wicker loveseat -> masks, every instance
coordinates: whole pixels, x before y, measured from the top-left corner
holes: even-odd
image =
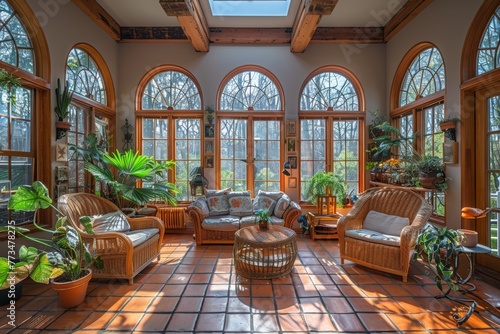
[[[93,268],[93,278],[103,278],[126,279],[132,284],[134,277],[153,261],[160,258],[160,251],[164,234],[164,224],[159,218],[153,217],[131,218],[126,216],[110,201],[92,194],[84,193],[75,193],[61,196],[58,201],[58,207],[68,218],[69,223],[79,230],[84,241],[91,251],[100,256],[104,263],[104,268],[100,270]],[[94,234],[87,234],[81,228],[79,221],[81,216],[90,216],[94,221]]]
[[[260,191],[256,197],[252,199],[249,191],[233,192],[228,189],[225,190],[205,190],[205,196],[200,197],[188,206],[186,210],[187,215],[194,225],[195,237],[197,245],[208,244],[234,244],[235,238],[235,232],[242,227],[254,225],[256,222],[254,212],[258,210],[268,210],[272,224],[276,224],[291,228],[294,222],[301,213],[301,209],[299,205],[291,200],[284,192],[266,192]]]
[[[401,188],[371,188],[360,195],[354,206],[347,215],[340,218],[337,225],[341,260],[342,265],[347,260],[363,265],[367,267],[402,276],[403,281],[406,282],[411,258],[419,231],[425,225],[431,214],[431,206],[418,194],[410,190]]]

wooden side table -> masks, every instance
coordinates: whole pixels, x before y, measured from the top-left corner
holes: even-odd
[[[309,211],[307,215],[309,226],[309,234],[313,240],[320,239],[338,239],[337,225],[337,221],[343,215],[333,213],[328,215],[316,215],[310,212]]]
[[[233,250],[235,267],[236,273],[244,277],[254,279],[268,279],[280,277],[288,274],[293,270],[293,266],[296,258],[297,252],[296,234],[293,230],[279,225],[270,225],[268,229],[261,229],[256,225],[242,228],[235,232],[235,241]]]

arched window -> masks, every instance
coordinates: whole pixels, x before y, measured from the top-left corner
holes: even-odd
[[[157,161],[175,160],[175,172],[168,176],[170,182],[174,182],[181,192],[177,196],[177,200],[188,200],[192,199],[189,185],[190,173],[193,169],[202,165],[201,155],[202,151],[203,116],[202,99],[198,84],[192,75],[187,71],[181,68],[173,66],[161,66],[148,73],[139,83],[138,96],[139,105],[136,114],[139,120],[140,128],[137,134],[140,141],[142,154],[154,157]]]
[[[67,59],[66,75],[69,86],[73,92],[82,96],[86,97],[106,106],[107,97],[103,78],[101,72],[93,59],[85,50],[75,47],[70,52]]]
[[[484,32],[477,51],[477,62],[476,71],[477,75],[483,74],[499,67],[500,65],[500,53],[499,55],[500,47],[500,10],[497,10],[490,19]]]
[[[234,70],[226,77],[221,85],[218,108],[218,118],[219,140],[217,144],[219,152],[220,187],[236,190],[252,190],[256,196],[259,190],[268,191],[279,191],[281,187],[281,168],[282,164],[281,139],[283,116],[284,112],[282,108],[283,93],[278,81],[270,72],[262,68],[254,66],[246,66]]]
[[[500,244],[498,240],[500,229],[500,81],[499,53],[500,19],[500,7],[498,1],[484,1],[471,24],[464,43],[462,56],[461,113],[460,117],[462,121],[460,125],[461,207],[491,208],[491,212],[484,217],[476,220],[462,220],[462,228],[472,229],[478,231],[478,242],[491,248],[492,253],[477,255],[477,263],[496,271],[500,268]]]
[[[312,73],[304,83],[300,97],[300,172],[301,200],[310,200],[305,197],[305,192],[312,176],[320,171],[333,172],[340,175],[348,185],[348,192],[358,193],[362,190],[364,157],[360,133],[365,125],[364,99],[359,82],[351,73],[344,69],[336,66],[328,66],[319,69]],[[339,198],[337,201],[340,206],[343,200]]]
[[[411,138],[414,134],[418,135],[416,142],[412,144],[420,154],[428,156],[436,156],[443,159],[443,145],[445,138],[438,124],[444,119],[445,67],[441,54],[435,46],[429,43],[421,43],[410,50],[402,61],[395,75],[393,89],[391,93],[391,123],[398,128],[405,137]],[[444,220],[445,210],[444,201],[445,197],[443,193],[429,193],[424,194],[428,201],[432,203],[436,219],[440,222]],[[404,145],[398,153],[400,157],[407,156]]]
[[[50,77],[48,73],[49,61],[47,45],[43,32],[34,14],[24,0],[14,1],[0,0],[0,118],[0,186],[3,200],[8,199],[7,194],[17,189],[21,185],[30,184],[35,180],[41,180],[51,189],[51,161],[45,157],[51,157],[50,131],[37,131],[37,123],[41,120],[50,119],[50,109],[46,101],[50,100],[48,86]],[[8,221],[13,220],[18,224],[32,220],[32,214],[8,212],[4,205],[0,210],[0,225],[5,225]],[[38,161],[39,156],[46,158]]]
[[[70,90],[73,91],[73,100],[69,107],[69,115],[68,120],[72,125],[67,134],[68,144],[79,146],[85,145],[84,140],[88,140],[88,134],[94,133],[99,148],[106,151],[114,150],[115,125],[114,92],[110,74],[103,58],[92,46],[85,44],[80,44],[72,48],[68,55],[66,65],[66,81]],[[92,183],[91,176],[85,172],[83,158],[75,155],[71,155],[68,164],[68,192],[86,192],[90,191],[99,192],[101,183]],[[94,184],[95,189],[91,189]]]

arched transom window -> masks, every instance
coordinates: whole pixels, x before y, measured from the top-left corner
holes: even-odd
[[[157,74],[148,82],[143,92],[142,99],[142,110],[164,110],[168,109],[181,110],[201,110],[201,99],[198,88],[193,80],[185,74],[177,71],[165,71]]]
[[[139,87],[143,87],[140,93],[140,107],[136,114],[140,123],[139,140],[143,154],[154,157],[156,161],[176,160],[175,169],[168,177],[169,181],[175,183],[180,192],[176,195],[178,200],[191,200],[193,196],[190,191],[190,172],[196,167],[202,166],[202,140],[203,126],[202,99],[198,84],[190,73],[182,69],[171,66],[163,66],[153,70],[153,74],[149,72]]]
[[[220,110],[281,110],[281,100],[278,88],[271,78],[265,74],[257,71],[243,71],[229,79],[222,92],[220,99]]]
[[[70,53],[67,60],[66,77],[70,88],[75,93],[93,100],[104,105],[107,105],[107,99],[105,87],[102,75],[94,60],[92,58],[87,52],[79,48],[73,48]]]
[[[359,110],[359,102],[356,90],[350,80],[340,73],[332,72],[325,72],[323,73],[319,73],[309,80],[301,94],[300,105],[301,110]]]
[[[479,75],[487,72],[499,67],[500,63],[500,56],[499,52],[500,44],[500,8],[498,8],[493,15],[490,20],[485,30],[478,49],[477,66],[477,74]]]
[[[33,74],[35,65],[33,49],[28,35],[25,28],[13,9],[7,2],[2,0],[0,3],[0,61],[7,63]]]
[[[437,49],[432,47],[425,50],[418,54],[406,71],[402,84],[400,94],[400,106],[403,106],[415,101],[420,98],[424,97],[441,90],[445,89],[445,71],[443,61],[440,53]]]

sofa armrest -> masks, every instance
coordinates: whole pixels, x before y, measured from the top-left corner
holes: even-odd
[[[284,221],[284,226],[288,228],[292,228],[293,224],[302,213],[302,209],[301,209],[300,205],[293,201],[291,201],[288,207],[285,211],[283,217]]]
[[[193,201],[186,209],[185,214],[186,214],[188,218],[192,223],[194,228],[196,241],[198,245],[201,245],[202,239],[202,223],[205,218],[206,218],[201,209],[197,207],[192,203],[194,203]]]

